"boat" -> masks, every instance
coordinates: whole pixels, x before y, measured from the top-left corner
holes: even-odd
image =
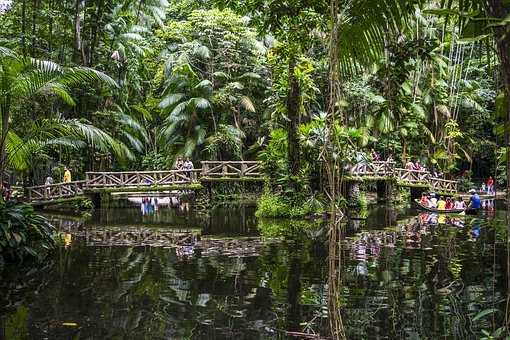
[[[468,208],[464,209],[457,209],[441,210],[434,208],[427,207],[422,204],[421,203],[419,199],[414,199],[415,203],[422,209],[426,211],[441,214],[459,214],[476,215],[479,209],[472,209]]]

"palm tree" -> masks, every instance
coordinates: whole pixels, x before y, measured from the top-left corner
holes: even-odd
[[[177,146],[178,152],[188,157],[195,151],[196,147],[204,143],[208,130],[212,124],[213,130],[216,131],[217,127],[216,119],[212,111],[211,101],[212,91],[212,84],[209,80],[200,78],[198,74],[194,72],[190,64],[186,63],[172,68],[165,82],[164,96],[159,105],[166,117],[163,124],[161,131],[163,139],[169,144]]]
[[[11,163],[14,159],[20,162],[21,149],[26,151],[33,143],[29,143],[22,147],[25,143],[20,143],[20,138],[15,135],[10,126],[12,116],[18,113],[15,103],[19,103],[35,101],[41,96],[56,96],[69,106],[74,106],[75,102],[70,93],[71,88],[84,83],[93,83],[98,82],[113,87],[117,86],[116,82],[105,74],[90,68],[82,67],[65,68],[51,61],[39,60],[20,56],[10,49],[0,47],[0,113],[1,123],[0,146],[0,177],[2,179],[10,157]],[[105,133],[76,121],[70,121],[70,125],[75,131],[79,131],[89,139],[102,135],[101,141],[107,143],[113,142]],[[66,142],[63,138],[59,142]]]

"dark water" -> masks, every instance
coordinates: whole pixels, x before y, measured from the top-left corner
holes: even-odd
[[[98,211],[86,221],[53,215],[52,220],[67,236],[64,245],[41,266],[8,268],[1,274],[0,293],[0,339],[251,339],[286,338],[285,330],[314,333],[327,337],[329,311],[327,307],[328,251],[326,227],[302,222],[256,221],[253,206],[228,206],[216,209],[208,214],[199,214],[190,207],[173,208],[161,204],[157,209],[124,203],[115,208]],[[482,329],[492,332],[502,324],[507,291],[506,274],[505,225],[499,211],[483,217],[442,220],[456,225],[431,225],[435,220],[412,209],[397,210],[374,205],[365,221],[352,221],[345,226],[346,240],[343,244],[342,283],[340,303],[347,337],[351,339],[479,339]],[[141,246],[139,242],[153,242],[152,233],[192,233],[194,242],[170,248],[158,239],[154,246]],[[97,234],[107,241],[125,230],[131,231],[123,240],[131,244],[127,246],[97,246]],[[293,230],[284,241],[262,243],[255,236],[274,236],[286,230]],[[191,244],[215,239],[214,244],[204,243],[201,249]],[[135,235],[137,230],[144,230],[143,236]]]

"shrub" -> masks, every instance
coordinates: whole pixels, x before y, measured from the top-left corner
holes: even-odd
[[[16,203],[11,201],[6,203],[0,200],[0,256],[2,260],[11,261],[22,260],[26,257],[31,257],[36,259],[40,259],[51,249],[56,245],[53,236],[55,229],[44,217],[35,213],[32,207],[25,204]]]
[[[300,195],[290,195],[288,196],[267,192],[262,195],[258,201],[256,215],[259,218],[297,218],[306,216],[312,213],[317,213],[323,211],[323,206],[321,202],[312,195],[307,201]]]

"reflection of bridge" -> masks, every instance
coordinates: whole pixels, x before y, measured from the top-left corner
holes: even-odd
[[[264,181],[263,175],[260,170],[260,163],[256,161],[203,161],[201,169],[189,170],[146,171],[110,172],[87,172],[85,181],[79,181],[49,185],[37,186],[26,188],[26,200],[33,203],[53,201],[59,199],[68,199],[81,196],[87,193],[116,192],[129,191],[155,191],[190,190],[202,188],[202,183],[216,181]],[[457,182],[434,177],[429,171],[410,170],[396,167],[394,162],[380,162],[362,163],[354,165],[349,171],[348,179],[352,181],[387,180],[396,180],[398,185],[403,186],[426,188],[445,193],[457,193]]]
[[[161,246],[168,247],[177,246],[195,243],[197,237],[201,233],[198,231],[183,229],[184,230],[172,229],[167,229],[139,228],[135,229],[125,228],[94,228],[87,229],[77,235],[84,237],[87,245],[95,245],[108,246],[112,245],[121,246]]]

